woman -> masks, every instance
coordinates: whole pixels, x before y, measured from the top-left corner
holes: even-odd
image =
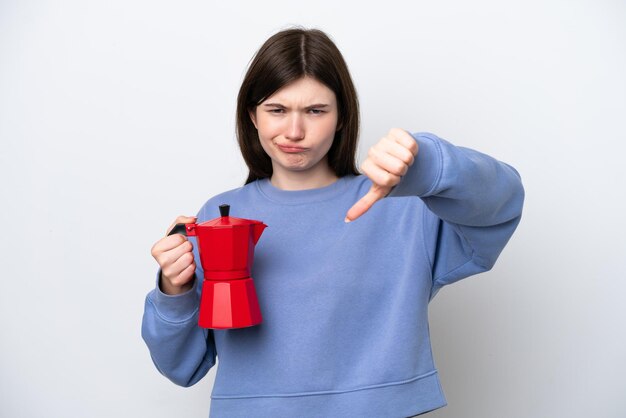
[[[253,327],[229,330],[205,330],[196,325],[202,272],[196,250],[186,238],[177,234],[160,239],[151,250],[160,267],[156,288],[147,295],[142,332],[158,370],[178,385],[189,386],[199,381],[220,358],[211,403],[211,417],[405,417],[433,410],[446,404],[432,359],[427,320],[427,304],[442,286],[490,269],[520,220],[524,192],[516,170],[484,154],[455,146],[430,133],[413,134],[395,128],[370,149],[359,176],[354,164],[359,122],[357,96],[345,62],[333,42],[320,30],[288,29],[269,38],[253,59],[239,92],[237,114],[238,141],[250,174],[244,186],[210,198],[195,217],[179,217],[174,223],[203,222],[218,216],[218,204],[231,204],[231,216],[261,220],[269,226],[256,247],[253,274],[264,323]]]

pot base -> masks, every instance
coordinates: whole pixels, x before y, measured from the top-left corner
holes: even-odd
[[[204,280],[201,298],[198,325],[203,328],[218,329],[227,329],[248,327],[256,325],[262,322],[262,318],[253,281],[250,277],[236,280],[222,281]]]

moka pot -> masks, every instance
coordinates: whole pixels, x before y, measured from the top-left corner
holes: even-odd
[[[199,326],[204,328],[219,329],[241,328],[256,325],[262,322],[262,318],[253,281],[250,276],[253,260],[255,246],[267,225],[259,221],[239,218],[229,216],[230,205],[219,205],[221,217],[201,223],[177,224],[169,234],[180,233],[189,236],[195,236],[202,268],[204,273],[198,320]]]

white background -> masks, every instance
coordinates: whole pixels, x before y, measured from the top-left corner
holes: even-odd
[[[180,389],[159,375],[139,334],[145,294],[154,286],[155,263],[149,249],[178,214],[193,214],[212,195],[241,185],[247,173],[234,139],[235,98],[249,59],[268,36],[294,23],[326,30],[344,53],[359,92],[363,111],[359,159],[391,127],[433,132],[457,144],[478,149],[515,166],[522,175],[527,194],[524,218],[494,270],[442,290],[430,307],[434,352],[449,406],[428,416],[489,418],[626,417],[626,307],[625,168],[626,116],[626,3],[622,1],[574,0],[379,2],[372,6],[361,1],[269,2],[159,1],[0,1],[0,220],[0,417],[207,417],[215,369],[194,388]]]

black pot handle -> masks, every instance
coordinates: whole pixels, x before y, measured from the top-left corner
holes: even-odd
[[[186,224],[182,223],[177,223],[167,235],[169,236],[175,234],[181,234],[187,237]]]

